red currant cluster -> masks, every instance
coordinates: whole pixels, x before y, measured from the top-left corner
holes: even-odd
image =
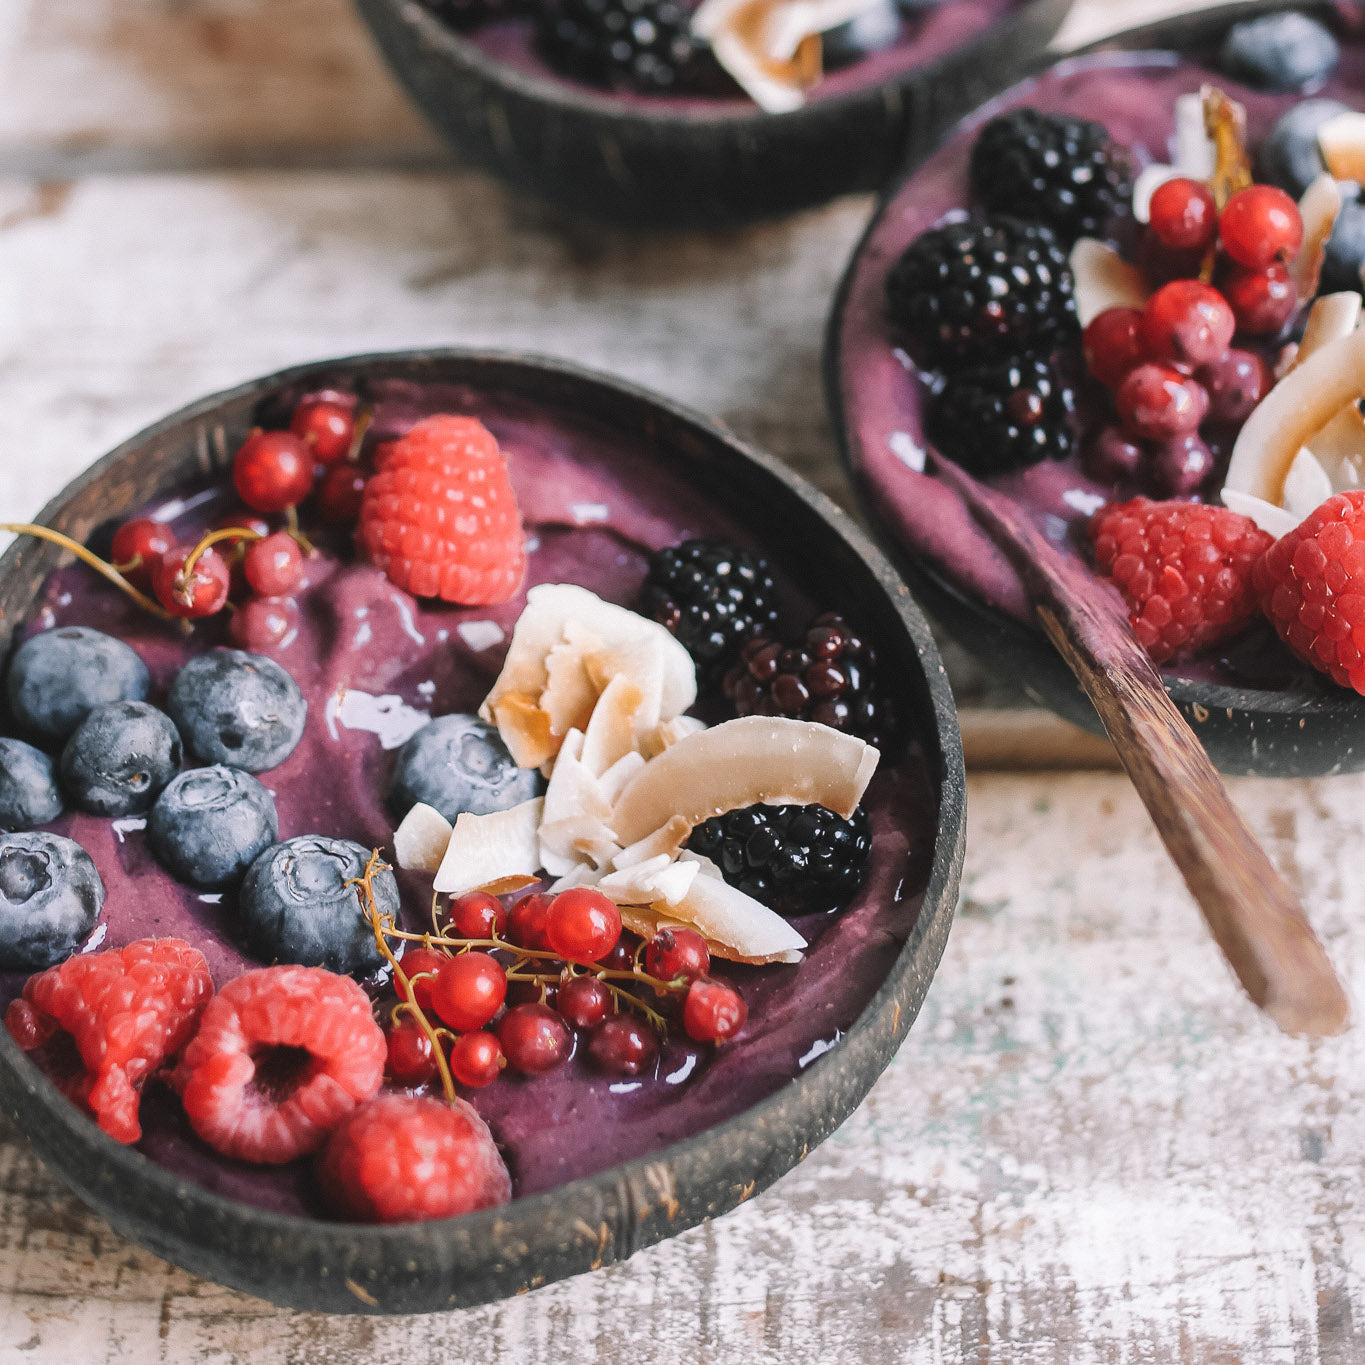
[[[439,1075],[449,1096],[452,1083],[478,1089],[491,1083],[506,1066],[529,1076],[555,1070],[574,1054],[574,1030],[585,1036],[587,1057],[600,1071],[631,1078],[652,1067],[674,1012],[693,1041],[720,1043],[735,1036],[747,1020],[747,1007],[737,989],[709,977],[710,955],[703,937],[689,928],[662,929],[646,942],[625,940],[618,906],[595,888],[573,888],[556,895],[532,893],[508,909],[494,896],[476,891],[454,899],[436,933],[410,934],[379,915],[365,888],[381,864],[374,858],[360,885],[380,950],[393,966],[397,1003],[388,1008],[388,1069],[391,1080],[408,1087],[423,1086]],[[401,942],[409,945],[400,959],[393,950]]]
[[[1268,338],[1282,330],[1299,302],[1286,263],[1301,247],[1304,227],[1295,201],[1276,187],[1252,184],[1231,195],[1220,215],[1211,189],[1197,181],[1176,178],[1160,186],[1151,200],[1150,222],[1140,253],[1142,268],[1156,290],[1143,309],[1111,308],[1093,319],[1084,332],[1084,352],[1091,374],[1112,391],[1120,424],[1102,429],[1085,453],[1088,472],[1106,483],[1148,483],[1159,496],[1193,496],[1208,480],[1217,461],[1202,429],[1207,422],[1221,441],[1233,435],[1267,391],[1272,379],[1265,361],[1254,350],[1233,346],[1234,338]]]

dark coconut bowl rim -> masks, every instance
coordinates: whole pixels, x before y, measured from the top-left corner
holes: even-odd
[[[960,735],[950,689],[926,620],[892,567],[846,513],[778,461],[736,437],[725,425],[637,386],[558,360],[460,347],[369,354],[300,364],[199,399],[132,436],[78,477],[47,505],[37,520],[59,525],[72,498],[119,473],[122,462],[154,451],[159,436],[210,418],[225,405],[316,382],[352,382],[366,373],[504,387],[526,396],[542,391],[550,401],[585,392],[605,396],[652,429],[657,423],[759,473],[758,482],[799,503],[875,578],[884,598],[880,618],[904,631],[903,651],[922,660],[922,678],[911,678],[928,778],[939,808],[932,865],[915,925],[874,995],[839,1042],[774,1094],[711,1129],[589,1177],[457,1219],[383,1226],[338,1223],[272,1212],[212,1192],[112,1139],[59,1092],[0,1027],[0,1103],[19,1129],[77,1192],[125,1234],[190,1270],[288,1306],[346,1312],[420,1312],[481,1304],[609,1263],[738,1205],[785,1173],[852,1112],[890,1060],[918,1012],[949,933],[965,847],[965,780]],[[21,554],[38,553],[44,576],[59,559],[47,544],[20,540],[0,558],[0,588],[18,568]],[[306,1267],[304,1274],[278,1284],[259,1268],[272,1262]]]
[[[863,252],[897,199],[924,163],[980,118],[980,108],[962,117],[914,155],[880,198],[842,274],[828,315],[822,364],[828,408],[839,456],[867,518],[880,527],[877,491],[854,457],[855,440],[847,424],[841,375],[846,305]],[[1197,718],[1209,713],[1252,712],[1291,719],[1312,714],[1361,720],[1362,699],[1350,691],[1323,683],[1313,693],[1294,688],[1274,689],[1192,679],[1167,664],[1159,670],[1171,698]],[[1069,53],[1001,92],[991,103],[1005,100],[1040,74],[1088,56],[1167,50],[1175,52],[1218,36],[1230,24],[1260,13],[1288,10],[1333,12],[1331,3],[1285,3],[1281,0],[1242,0],[1124,30]],[[891,530],[884,529],[881,540],[894,561],[934,610],[966,612],[980,627],[1011,642],[1018,653],[1048,659],[1063,673],[1067,668],[1040,628],[990,605],[948,576],[936,562],[905,547]],[[1072,715],[1098,732],[1100,724],[1087,704],[1080,716]]]

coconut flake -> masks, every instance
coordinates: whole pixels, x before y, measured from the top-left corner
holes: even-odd
[[[601,775],[597,780],[598,787],[604,798],[613,805],[628,782],[645,766],[646,760],[644,755],[636,750],[624,755]]]
[[[1308,315],[1303,336],[1290,367],[1291,369],[1304,362],[1326,345],[1350,335],[1358,326],[1364,301],[1359,293],[1353,290],[1321,296],[1314,301]]]
[[[1309,448],[1302,448],[1291,465],[1285,480],[1282,505],[1297,521],[1303,520],[1332,495],[1332,483],[1326,471]]]
[[[1334,493],[1360,487],[1365,481],[1365,418],[1355,402],[1347,405],[1313,440],[1311,447],[1314,456],[1329,476]]]
[[[1342,207],[1342,195],[1337,180],[1325,173],[1315,178],[1304,193],[1298,205],[1303,225],[1303,237],[1300,249],[1288,268],[1300,299],[1311,299],[1316,295],[1328,244]]]
[[[541,867],[538,835],[545,800],[538,797],[504,810],[484,815],[460,814],[456,821],[443,860],[433,882],[436,891],[457,896],[479,889],[499,894],[533,883],[539,879],[535,872]]]
[[[611,872],[598,880],[597,889],[620,905],[653,905],[661,902],[672,908],[685,898],[699,870],[695,864],[674,860],[666,855],[660,855],[629,867]]]
[[[1283,508],[1254,495],[1225,487],[1221,495],[1224,505],[1229,509],[1252,520],[1259,528],[1278,539],[1298,526],[1298,520]]]
[[[1098,240],[1083,237],[1077,241],[1071,252],[1070,265],[1074,280],[1074,295],[1080,324],[1084,328],[1099,314],[1113,307],[1129,307],[1142,310],[1150,294],[1141,271],[1121,257],[1112,247]]]
[[[1346,111],[1326,120],[1318,129],[1318,145],[1327,170],[1335,179],[1365,183],[1365,113]]]
[[[672,858],[676,856],[686,841],[691,828],[687,820],[680,816],[674,816],[657,830],[623,849],[616,857],[613,864],[616,869],[623,869],[663,855]]]
[[[609,769],[618,761],[635,750],[635,717],[643,702],[642,692],[626,674],[617,674],[608,684],[598,700],[586,729],[581,763],[595,778]]]
[[[402,869],[433,873],[439,870],[451,837],[453,827],[440,812],[429,805],[418,802],[412,807],[394,832],[393,841],[397,863]]]

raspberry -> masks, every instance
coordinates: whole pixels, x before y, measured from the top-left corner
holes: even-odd
[[[1114,581],[1129,606],[1133,631],[1154,662],[1161,663],[1224,639],[1241,630],[1255,614],[1256,605],[1251,586],[1251,567],[1273,541],[1249,519],[1223,508],[1183,502],[1156,502],[1138,497],[1129,502],[1101,507],[1088,524],[1098,572]]]
[[[1252,584],[1263,611],[1294,654],[1341,685],[1365,694],[1365,491],[1354,490],[1331,496],[1299,526],[1271,545],[1253,569]]]
[[[359,538],[370,558],[396,584],[418,597],[435,597],[461,605],[488,605],[508,601],[520,588],[526,567],[522,521],[503,456],[493,435],[475,418],[438,414],[416,424],[405,436],[381,450],[379,468],[366,485],[361,504]]]
[[[76,956],[27,980],[21,999],[12,1002],[6,1014],[7,1027],[23,1049],[29,1052],[51,1042],[70,1042],[79,1056],[79,1063],[66,1052],[64,1074],[53,1079],[74,1102],[89,1110],[104,1131],[120,1142],[133,1143],[141,1136],[138,1114],[142,1087],[147,1077],[182,1051],[214,989],[205,958],[198,950],[178,939],[139,940],[121,949]]]
[[[448,1218],[508,1202],[511,1194],[511,1179],[487,1125],[467,1102],[421,1097],[385,1096],[363,1106],[345,1120],[331,1136],[318,1164],[318,1180],[330,1203],[341,1216],[355,1221],[389,1223]]]
[[[277,966],[249,971],[226,985],[204,1012],[198,1032],[186,1050],[178,1075],[184,1108],[197,1133],[224,1156],[277,1165],[318,1149],[334,1126],[380,1089],[387,1055],[385,1036],[372,1017],[369,998],[356,982],[318,967]]]

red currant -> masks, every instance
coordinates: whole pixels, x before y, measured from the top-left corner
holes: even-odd
[[[1196,379],[1205,387],[1210,399],[1209,417],[1217,422],[1239,423],[1245,420],[1265,396],[1270,386],[1270,376],[1266,363],[1254,352],[1242,349],[1232,349],[1219,361],[1196,372]]]
[[[1140,236],[1137,254],[1139,268],[1150,285],[1155,288],[1176,279],[1197,278],[1203,270],[1207,253],[1205,250],[1179,251],[1166,247],[1155,233],[1149,229]]]
[[[226,561],[211,546],[199,554],[188,574],[184,573],[184,566],[194,547],[181,545],[172,548],[162,556],[153,573],[154,593],[161,606],[174,615],[187,618],[200,618],[215,614],[227,601],[230,583],[230,572]]]
[[[418,947],[407,949],[400,960],[402,971],[411,983],[413,1001],[425,1014],[433,1011],[432,990],[436,974],[446,962],[451,960],[448,955],[437,950]],[[401,1000],[408,1000],[408,990],[395,979],[395,990]]]
[[[1177,251],[1203,251],[1212,243],[1218,227],[1218,212],[1213,195],[1202,182],[1178,177],[1158,186],[1150,201],[1149,218],[1151,229],[1165,247]]]
[[[507,923],[507,913],[498,898],[483,892],[471,892],[456,898],[451,903],[449,910],[450,929],[455,937],[470,939],[489,939],[502,932]]]
[[[487,953],[469,952],[447,959],[438,970],[431,992],[432,1006],[444,1023],[459,1031],[477,1030],[488,1023],[502,1006],[506,995],[507,981],[503,967]]]
[[[1235,315],[1238,331],[1249,336],[1275,335],[1287,323],[1298,303],[1297,292],[1286,265],[1274,263],[1262,270],[1229,267],[1221,278],[1221,289]]]
[[[234,612],[229,624],[229,635],[238,646],[251,652],[262,653],[289,645],[297,635],[299,615],[297,604],[289,597],[250,598]]]
[[[298,586],[303,574],[303,555],[297,541],[286,532],[280,531],[248,544],[245,552],[244,569],[246,580],[254,592],[263,597],[276,597],[288,594]]]
[[[1189,497],[1196,493],[1212,473],[1215,462],[1213,454],[1197,432],[1191,432],[1177,437],[1154,450],[1149,458],[1148,467],[1157,492],[1162,496],[1172,498]]]
[[[1143,315],[1142,336],[1149,355],[1156,360],[1193,367],[1215,363],[1226,354],[1236,329],[1236,320],[1227,302],[1217,290],[1197,280],[1177,280],[1163,286],[1148,301]]]
[[[574,887],[553,898],[546,921],[545,931],[551,950],[567,961],[585,963],[596,962],[610,952],[619,940],[623,928],[619,908],[604,894],[591,887]]]
[[[635,968],[635,951],[638,940],[624,933],[613,949],[603,958],[599,960],[599,966],[610,970],[631,971]]]
[[[1191,378],[1167,366],[1147,363],[1133,370],[1122,383],[1116,395],[1116,407],[1125,428],[1131,435],[1147,440],[1164,441],[1197,429],[1207,413],[1208,397],[1202,386]]]
[[[557,1008],[558,981],[546,980],[509,981],[505,1002],[508,1008],[525,1003],[545,1004],[553,1008]]]
[[[564,1063],[572,1053],[573,1036],[567,1024],[561,1016],[547,1006],[539,1003],[529,1003],[516,1006],[506,1012],[499,1025],[499,1037],[509,1065],[520,1071],[531,1074],[549,1072]]]
[[[291,422],[291,431],[308,445],[318,463],[329,465],[346,457],[351,447],[355,426],[352,405],[343,395],[324,393],[305,398],[295,408]]]
[[[261,537],[269,536],[273,530],[269,520],[260,514],[239,508],[216,519],[213,525],[214,529],[250,531]],[[242,548],[240,543],[233,548]]]
[[[1271,185],[1257,184],[1243,189],[1230,197],[1222,212],[1219,227],[1223,249],[1232,260],[1251,270],[1262,270],[1297,253],[1302,243],[1304,227],[1295,200],[1282,190]]]
[[[297,505],[311,491],[313,480],[313,459],[310,451],[301,439],[289,432],[264,432],[259,430],[252,433],[238,451],[234,461],[233,481],[239,495],[252,509],[267,513],[278,513]]]
[[[658,1044],[653,1030],[646,1024],[626,1015],[621,1015],[602,1022],[590,1036],[587,1049],[592,1062],[603,1072],[633,1077],[652,1065],[658,1054]]]
[[[483,1031],[472,1031],[459,1036],[451,1048],[449,1063],[452,1075],[459,1084],[471,1088],[483,1088],[497,1078],[505,1063],[502,1046],[493,1034]]]
[[[644,958],[646,970],[652,976],[665,981],[674,981],[681,978],[689,981],[706,974],[710,965],[710,955],[704,938],[694,930],[683,928],[669,928],[658,931],[647,943]]]
[[[1144,463],[1145,453],[1141,447],[1128,438],[1120,428],[1111,426],[1102,429],[1088,440],[1082,452],[1082,465],[1087,474],[1101,483],[1116,484],[1136,479]]]
[[[1148,358],[1141,333],[1142,311],[1132,308],[1117,307],[1108,309],[1096,316],[1084,330],[1083,347],[1086,362],[1091,374],[1101,383],[1110,388],[1116,387],[1128,372]]]
[[[318,490],[319,511],[326,520],[336,522],[349,522],[357,519],[361,508],[366,478],[359,466],[349,462],[343,462],[328,467],[320,482]]]
[[[692,981],[684,1002],[683,1025],[688,1036],[699,1042],[725,1041],[735,1036],[747,1020],[748,1011],[744,1000],[734,988],[706,977]]]
[[[614,1002],[610,991],[602,981],[592,976],[578,976],[560,985],[556,1005],[559,1013],[574,1027],[585,1029],[595,1027],[614,1012]]]
[[[168,526],[149,518],[138,518],[122,524],[114,535],[110,555],[112,563],[128,580],[141,587],[150,587],[156,566],[160,560],[176,543],[175,538]]]
[[[552,897],[541,893],[532,893],[512,905],[507,921],[506,935],[514,944],[535,951],[543,951],[549,948],[546,928]]]
[[[386,1036],[388,1051],[386,1069],[390,1078],[402,1086],[413,1088],[423,1085],[435,1074],[437,1065],[431,1042],[420,1026],[412,1019],[400,1016],[388,1030]]]

